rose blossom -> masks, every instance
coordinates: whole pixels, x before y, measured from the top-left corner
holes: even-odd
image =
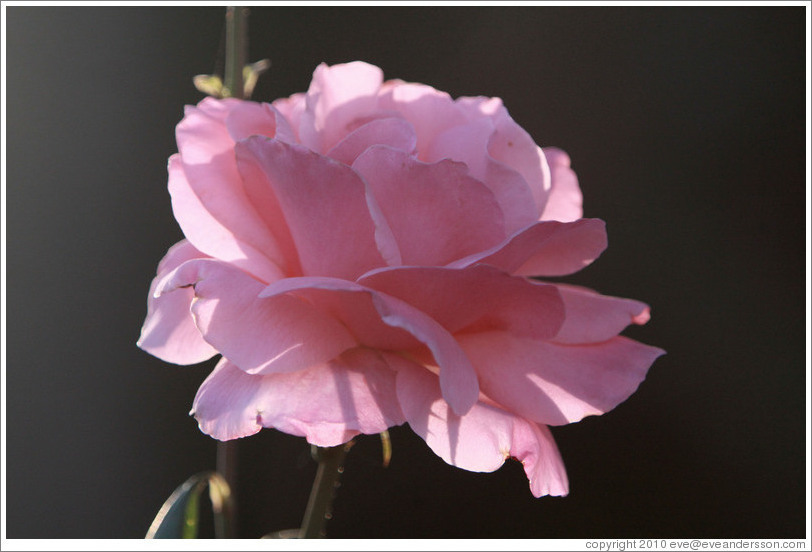
[[[566,495],[569,486],[562,460],[548,428],[609,411],[632,394],[661,350],[618,335],[628,324],[648,321],[648,306],[636,301],[605,296],[584,288],[529,280],[528,276],[561,276],[576,272],[597,258],[607,245],[603,221],[582,217],[580,189],[565,152],[539,147],[511,118],[498,98],[471,97],[455,99],[426,85],[382,80],[382,70],[362,62],[317,67],[308,92],[269,103],[207,98],[187,110],[176,131],[179,153],[169,158],[169,186],[174,214],[187,238],[169,248],[150,287],[148,311],[138,346],[169,363],[194,364],[220,353],[222,358],[194,397],[193,413],[202,431],[221,441],[243,437],[269,427],[306,438],[313,445],[332,446],[407,422],[445,462],[473,471],[495,471],[510,456],[522,462],[534,495]]]

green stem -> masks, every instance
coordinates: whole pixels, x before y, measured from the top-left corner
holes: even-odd
[[[224,81],[227,96],[242,98],[244,96],[243,69],[247,62],[247,51],[248,47],[247,28],[248,9],[243,7],[227,7],[226,18],[225,70]],[[237,476],[237,443],[234,441],[218,442],[217,451],[217,470],[229,485],[232,496],[236,496]],[[218,532],[223,533],[225,537],[232,538],[236,528],[236,507],[231,507],[225,514],[223,527],[218,527]]]
[[[233,7],[227,7],[226,18],[226,44],[224,84],[228,96],[244,99],[243,69],[247,63],[248,51],[248,38],[247,31],[248,9],[244,7]]]
[[[313,447],[313,456],[319,461],[319,466],[304,516],[299,536],[301,538],[324,538],[326,521],[331,517],[331,506],[340,476],[343,471],[343,463],[347,453],[351,446],[352,442],[334,447]]]
[[[223,515],[215,519],[217,538],[236,538],[236,529],[237,531],[236,518],[237,514],[236,509],[237,467],[237,448],[238,442],[234,440],[217,443],[216,460],[216,471],[220,474],[227,484],[232,498],[228,508],[224,509]]]

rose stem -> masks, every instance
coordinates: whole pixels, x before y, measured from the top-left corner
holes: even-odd
[[[354,442],[350,442],[334,447],[312,447],[313,457],[319,462],[318,468],[304,516],[300,531],[299,538],[323,538],[325,534],[325,527],[327,519],[332,515],[330,510],[336,489],[339,483],[340,475],[343,471],[343,463],[347,453]]]
[[[243,7],[227,7],[225,16],[226,24],[225,67],[224,84],[228,91],[228,96],[244,98],[243,69],[246,64],[248,47],[247,28],[248,9]],[[231,528],[231,537],[236,536],[236,497],[237,475],[237,443],[234,441],[218,442],[217,449],[216,468],[229,485],[235,506],[227,511],[228,518],[226,526]]]
[[[237,440],[217,442],[216,461],[216,470],[225,480],[229,487],[232,500],[232,507],[224,509],[224,514],[226,517],[224,526],[228,529],[223,538],[235,538],[237,533],[236,518],[237,520],[237,498],[236,494],[237,478]]]
[[[248,52],[247,22],[248,16],[248,9],[244,7],[227,7],[226,16],[226,44],[224,85],[229,96],[244,99],[243,71],[247,62]]]

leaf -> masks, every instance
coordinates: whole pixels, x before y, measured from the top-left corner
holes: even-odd
[[[219,98],[223,98],[223,83],[219,76],[201,74],[193,77],[193,82],[197,90],[205,94]]]
[[[193,83],[197,90],[205,94],[218,98],[224,98],[234,96],[231,92],[224,84],[223,80],[218,75],[211,75],[201,74],[193,77]],[[244,92],[243,96],[247,99],[252,95],[255,86],[259,77],[270,68],[271,64],[268,59],[263,59],[254,63],[244,66],[243,70]]]
[[[214,515],[215,534],[216,538],[232,538],[230,523],[233,518],[233,502],[230,489],[225,479],[215,472],[212,472],[209,482],[209,495]]]
[[[390,437],[388,430],[386,430],[382,432],[381,431],[380,436],[382,445],[383,463],[384,468],[388,467],[391,459],[392,453],[392,447]]]
[[[263,59],[254,63],[244,66],[243,70],[244,90],[244,98],[250,98],[253,92],[255,86],[260,75],[266,71],[271,65],[270,60],[266,59]]]
[[[187,495],[186,505],[184,509],[184,514],[183,518],[184,522],[181,526],[182,538],[187,539],[197,539],[199,519],[199,509],[200,495],[205,485],[205,481],[199,481]]]
[[[229,486],[223,478],[215,472],[204,472],[192,476],[174,491],[162,506],[152,523],[146,535],[146,539],[197,538],[198,530],[200,496],[207,485],[209,489],[209,494],[214,514],[215,532],[218,539],[228,537],[230,529],[229,525],[230,513],[233,507]]]

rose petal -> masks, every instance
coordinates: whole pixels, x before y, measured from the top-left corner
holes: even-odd
[[[264,427],[272,427],[293,435],[303,436],[312,444],[319,446],[334,446],[347,441],[359,433],[374,434],[403,423],[404,419],[397,402],[395,387],[395,374],[374,350],[353,349],[332,360],[292,374],[249,375],[224,358],[201,386],[195,398],[193,412],[202,431],[220,440],[228,440],[254,434]]]
[[[468,175],[464,164],[446,160],[432,164],[421,163],[405,152],[382,146],[375,146],[367,150],[355,160],[353,167],[366,180],[369,193],[375,200],[369,205],[378,209],[396,242],[402,263],[409,265],[441,265],[493,246],[501,241],[505,235],[503,217],[491,191],[480,182]]]
[[[502,100],[496,97],[476,96],[474,97],[464,96],[456,99],[455,102],[458,107],[465,115],[468,121],[475,121],[482,118],[486,118],[493,119],[500,111],[504,109]]]
[[[605,250],[607,243],[605,224],[601,219],[581,219],[570,223],[562,223],[555,221],[542,221],[515,234],[497,246],[451,263],[447,266],[455,268],[469,266],[475,263],[486,263],[513,274],[531,276],[560,276],[577,272],[592,262]]]
[[[271,105],[285,118],[289,127],[292,131],[296,142],[300,142],[299,135],[299,130],[301,122],[301,118],[306,106],[306,93],[296,93],[287,98],[281,98],[273,101]]]
[[[284,141],[290,143],[296,143],[296,137],[288,122],[280,112],[271,104],[245,101],[236,105],[228,114],[225,121],[226,127],[233,142],[239,141],[253,135],[259,135]]]
[[[582,208],[583,198],[576,174],[570,167],[570,158],[565,152],[557,148],[545,147],[543,152],[550,167],[551,177],[551,187],[541,220],[555,220],[563,222],[569,222],[581,219],[583,212]]]
[[[411,334],[399,328],[393,327],[385,323],[377,309],[371,291],[355,283],[338,279],[318,277],[286,278],[267,287],[260,293],[260,297],[269,297],[286,294],[302,299],[322,312],[337,320],[348,330],[358,343],[371,348],[389,350],[404,350],[420,348],[424,345]]]
[[[453,269],[434,267],[404,267],[386,268],[370,272],[359,279],[359,283],[405,301],[431,317],[453,334],[459,331],[478,331],[482,329],[502,329],[518,335],[543,339],[553,338],[558,332],[564,320],[564,305],[555,286],[533,283],[524,278],[512,276],[487,265],[478,265],[463,269]]]
[[[457,100],[457,104],[468,114],[469,118],[475,119],[474,112],[479,112],[480,116],[491,120],[495,130],[491,135],[488,144],[488,152],[494,159],[520,173],[531,190],[538,212],[542,212],[548,199],[551,183],[550,169],[543,153],[529,134],[513,120],[499,98],[464,97]]]
[[[391,266],[400,266],[404,263],[397,238],[381,208],[371,190],[367,189],[366,198],[367,206],[375,228],[374,235],[374,239],[379,252],[386,265]]]
[[[177,138],[180,155],[169,159],[169,186],[174,214],[188,240],[204,253],[236,265],[267,281],[274,272],[287,269],[286,260],[277,239],[264,223],[246,194],[237,167],[233,149],[234,143],[226,127],[226,120],[230,111],[240,104],[235,100],[216,100],[208,98],[195,107],[187,107],[185,116],[177,128]]]
[[[603,414],[627,399],[640,385],[653,361],[665,352],[621,336],[603,342],[577,346],[516,337],[504,332],[483,332],[458,336],[458,340],[474,364],[481,381],[482,392],[511,411],[531,420],[550,425],[559,425],[578,421],[586,416]]]
[[[277,249],[274,257],[280,259],[278,262],[286,275],[292,277],[302,275],[302,269],[297,249],[280,202],[261,165],[243,157],[243,146],[239,144],[236,148],[236,158],[245,193],[266,227],[270,229],[276,239]],[[256,142],[264,141],[263,137],[255,137]]]
[[[302,113],[299,134],[303,144],[320,153],[326,152],[353,130],[353,122],[375,111],[377,104],[377,93],[383,80],[383,72],[378,67],[359,61],[329,66],[323,63],[316,68],[306,98],[306,110]]]
[[[381,88],[379,96],[379,108],[385,110],[395,110],[414,126],[417,138],[417,146],[419,158],[425,160],[422,156],[429,151],[432,142],[437,135],[451,127],[466,123],[466,118],[448,94],[426,85],[414,83],[405,83],[401,81],[390,81]]]
[[[185,240],[181,240],[170,248],[159,264],[156,277],[152,281],[149,291],[147,315],[137,345],[145,351],[167,362],[178,364],[195,364],[206,360],[218,353],[202,337],[194,323],[190,309],[194,294],[191,289],[180,289],[173,293],[164,294],[159,297],[154,296],[158,283],[170,272],[188,260],[206,257]]]
[[[364,181],[349,167],[300,146],[254,136],[240,142],[236,145],[237,161],[241,170],[256,186],[267,185],[273,192],[292,236],[304,276],[330,276],[353,280],[361,274],[385,263],[376,246],[374,235],[375,228],[367,207]]]
[[[496,128],[488,144],[488,150],[492,157],[517,171],[522,175],[529,186],[540,212],[544,210],[548,197],[551,184],[550,170],[545,157],[542,151],[526,131],[522,128],[508,115],[507,110],[503,108],[497,116],[495,124]]]
[[[491,472],[499,468],[507,458],[513,457],[522,462],[530,484],[531,492],[537,497],[545,495],[562,496],[568,494],[568,482],[562,459],[548,428],[530,422],[494,406],[479,401],[463,416],[454,415],[440,395],[436,377],[428,371],[396,355],[386,355],[387,362],[397,370],[397,394],[407,422],[416,433],[421,436],[435,453],[448,463],[470,471]]]
[[[167,275],[159,285],[157,291],[162,294],[177,288],[192,286],[196,295],[191,309],[197,326],[206,341],[246,373],[262,374],[298,371],[329,360],[356,345],[356,341],[339,322],[302,300],[289,296],[262,298],[257,296],[266,286],[230,265],[214,260],[193,260],[183,264]]]
[[[568,344],[589,343],[604,341],[617,335],[630,324],[646,324],[650,318],[648,305],[638,301],[602,295],[591,290],[577,286],[558,284],[557,286],[566,307],[566,319],[554,341]]]
[[[511,456],[521,462],[528,478],[531,491],[535,497],[548,496],[566,496],[569,492],[569,483],[564,464],[560,452],[548,427],[544,425],[536,424],[520,418],[514,418],[513,440],[510,452]]]
[[[410,123],[404,119],[395,117],[388,117],[380,119],[374,119],[353,131],[328,152],[326,156],[351,166],[355,159],[367,149],[374,145],[384,145],[401,150],[412,155],[416,150],[416,138],[414,129]]]
[[[507,232],[512,233],[539,220],[540,211],[536,199],[522,175],[509,166],[495,160],[488,151],[488,143],[494,139],[495,127],[491,119],[481,118],[467,124],[455,126],[443,132],[434,139],[430,149],[425,156],[427,161],[436,162],[446,158],[463,162],[467,165],[471,175],[485,184],[493,193],[503,213]]]
[[[383,323],[393,328],[404,330],[430,350],[439,368],[439,377],[443,395],[455,412],[464,413],[476,402],[479,390],[475,374],[469,360],[462,352],[455,340],[442,326],[424,313],[398,299],[351,282],[329,278],[297,278],[283,280],[269,286],[262,292],[261,297],[283,296],[290,294],[301,296],[342,322],[362,344],[384,348],[396,349],[408,344],[394,344],[389,340],[394,339],[392,335],[383,334],[377,326],[374,318],[368,315],[370,303]],[[341,298],[330,298],[331,293]],[[382,344],[378,339],[386,339]]]

